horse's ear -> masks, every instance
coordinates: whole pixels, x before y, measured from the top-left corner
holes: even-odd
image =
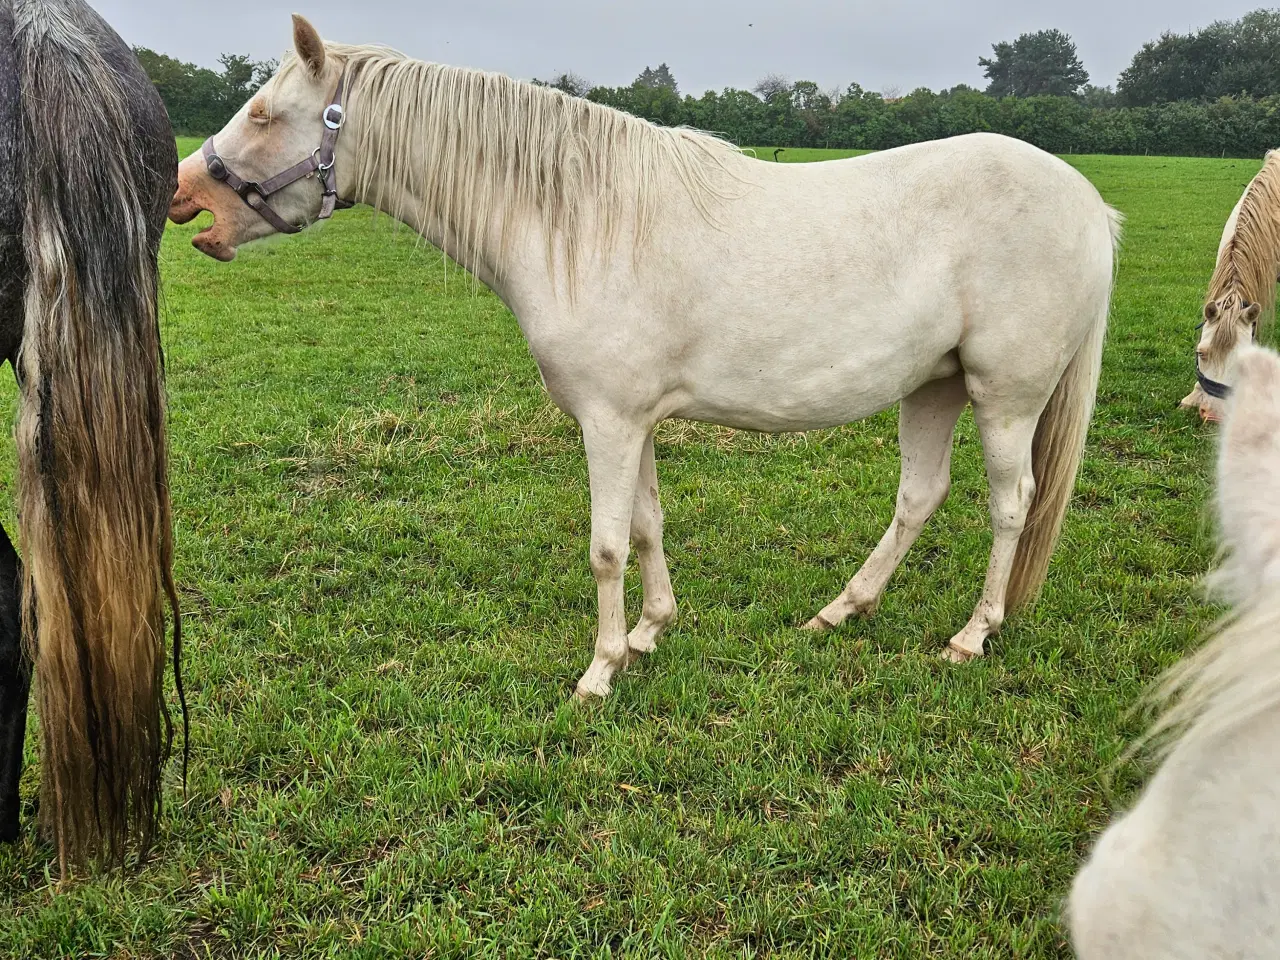
[[[1217,319],[1219,313],[1219,309],[1215,301],[1210,301],[1204,305],[1203,314],[1204,320],[1208,322],[1212,322]]]
[[[295,51],[313,77],[318,78],[322,73],[326,56],[323,42],[317,31],[307,19],[296,13],[292,15]]]
[[[1248,345],[1234,352],[1234,381],[1222,432],[1218,468],[1218,506],[1224,541],[1232,559],[1228,565],[1227,580],[1237,601],[1246,600],[1260,589],[1275,589],[1280,577],[1280,500],[1275,493],[1280,484],[1280,356],[1270,350]]]
[[[1246,309],[1243,315],[1243,320],[1248,323],[1256,323],[1261,313],[1261,306],[1257,303],[1251,303]]]

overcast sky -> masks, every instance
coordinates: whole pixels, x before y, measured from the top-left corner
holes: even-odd
[[[1112,84],[1140,46],[1165,30],[1186,31],[1266,5],[1266,0],[789,0],[452,0],[89,0],[128,42],[211,67],[221,52],[247,53],[257,59],[277,57],[291,42],[289,14],[295,10],[308,16],[327,40],[386,43],[418,58],[499,71],[526,80],[572,69],[597,85],[628,85],[645,66],[667,61],[683,92],[697,94],[709,88],[749,87],[770,71],[840,89],[853,80],[870,90],[941,89],[959,84],[985,85],[976,58],[989,54],[992,42],[1015,39],[1020,33],[1053,27],[1071,34],[1094,84]]]

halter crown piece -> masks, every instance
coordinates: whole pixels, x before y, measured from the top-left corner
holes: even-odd
[[[217,153],[212,136],[203,143],[202,152],[210,176],[232,188],[243,201],[279,232],[289,234],[299,233],[303,228],[289,222],[270,206],[269,197],[297,181],[316,174],[322,188],[322,205],[318,219],[329,219],[336,208],[347,208],[354,204],[338,199],[334,167],[336,142],[345,120],[343,98],[345,75],[339,81],[329,104],[322,113],[325,129],[319,146],[304,160],[262,182],[246,181],[234,173]]]

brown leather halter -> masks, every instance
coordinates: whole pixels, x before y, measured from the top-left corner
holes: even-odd
[[[269,205],[269,197],[299,180],[316,175],[322,187],[322,206],[318,219],[328,219],[336,208],[347,208],[354,204],[338,199],[334,167],[336,142],[345,120],[345,113],[342,101],[345,81],[345,76],[339,80],[331,101],[321,114],[325,127],[320,144],[308,158],[262,182],[246,181],[234,173],[217,153],[212,136],[203,143],[202,151],[210,176],[232,188],[244,202],[281,233],[295,234],[304,229],[286,220]]]

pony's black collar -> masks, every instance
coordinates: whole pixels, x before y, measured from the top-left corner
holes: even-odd
[[[1231,394],[1231,387],[1207,377],[1202,371],[1197,357],[1195,365],[1196,376],[1201,388],[1207,395],[1216,399],[1224,400]]]

